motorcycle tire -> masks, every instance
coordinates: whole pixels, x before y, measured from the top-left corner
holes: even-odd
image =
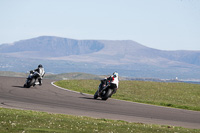
[[[108,89],[106,93],[104,93],[106,94],[102,96],[102,100],[107,100],[110,96],[111,98],[112,92],[112,90],[110,89]]]
[[[29,88],[35,84],[35,79],[29,79],[29,81],[27,83],[26,88]]]
[[[94,95],[94,99],[97,99],[98,97],[98,89]]]
[[[25,83],[23,87],[26,88],[26,84]]]
[[[30,86],[34,86],[36,81],[37,80],[33,78],[31,81]]]

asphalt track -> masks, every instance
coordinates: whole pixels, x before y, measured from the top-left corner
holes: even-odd
[[[52,113],[68,114],[72,115],[87,116],[97,118],[105,118],[117,120],[123,120],[131,122],[142,123],[157,124],[164,125],[179,126],[183,127],[190,128],[200,129],[200,112],[196,111],[191,111],[179,109],[169,108],[156,106],[137,103],[123,101],[111,99],[109,99],[106,101],[98,100],[94,100],[93,96],[69,91],[61,89],[51,85],[52,80],[43,79],[43,86],[37,86],[29,88],[24,88],[22,87],[25,81],[25,78],[4,77],[0,77],[0,107],[21,109],[30,110],[42,111]]]

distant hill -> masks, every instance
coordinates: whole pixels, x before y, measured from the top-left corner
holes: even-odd
[[[96,75],[85,73],[75,72],[77,73],[73,72],[75,73],[69,73],[55,74],[50,74],[45,76],[45,78],[51,79],[64,80],[79,79],[92,79],[99,80],[105,77],[100,75]]]
[[[106,78],[104,77],[108,77],[111,75],[97,75],[85,73],[77,72],[72,72],[74,73],[69,73],[53,74],[48,74],[50,73],[45,74],[44,79],[61,80],[90,80],[90,79],[95,80],[100,80]],[[131,78],[123,77],[119,77],[119,80],[131,80],[146,81],[163,82],[182,82],[178,80],[177,79],[165,80],[164,80],[152,78]],[[28,73],[23,73],[8,71],[0,71],[0,76],[13,77],[23,77],[25,80],[28,76]]]
[[[133,77],[144,77],[167,78],[173,78],[177,77],[186,79],[189,78],[200,78],[200,51],[167,51],[150,48],[133,41],[129,40],[123,40],[119,41],[115,40],[79,40],[64,38],[49,36],[43,36],[39,37],[20,41],[10,44],[4,44],[0,45],[0,70],[5,71],[15,71],[22,72],[26,69],[32,69],[40,63],[45,65],[47,71],[54,73],[83,72],[94,74],[102,75],[106,74],[110,74],[114,71],[118,71],[122,76]]]
[[[78,55],[92,53],[101,50],[104,46],[103,44],[97,41],[81,41],[70,39],[56,37],[42,36],[41,37],[25,40],[19,41],[12,44],[4,44],[0,45],[0,51],[1,53],[5,53],[19,57],[32,57],[36,58],[37,57],[41,58],[41,56],[44,57],[56,57],[72,55]]]
[[[0,71],[0,76],[14,77],[25,77],[29,75],[25,73],[14,72],[8,71],[7,71]]]
[[[59,80],[65,80],[80,79],[92,79],[99,80],[104,78],[106,76],[100,75],[95,75],[86,73],[74,72],[75,73],[70,73],[54,74],[45,74],[44,78],[48,79]],[[15,77],[24,77],[25,80],[27,76],[28,78],[28,73],[10,72],[12,71],[0,71],[0,76]],[[123,77],[122,79],[124,79]]]

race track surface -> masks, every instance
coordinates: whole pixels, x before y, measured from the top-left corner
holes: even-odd
[[[97,118],[105,118],[117,120],[123,120],[131,122],[144,123],[156,124],[177,126],[200,129],[200,112],[196,111],[191,111],[179,109],[169,108],[150,105],[121,101],[120,100],[108,99],[107,101],[103,101],[98,99],[94,101],[93,96],[79,93],[76,93],[65,90],[60,89],[51,85],[52,80],[43,79],[43,86],[37,86],[29,88],[22,88],[25,81],[25,78],[4,77],[0,77],[0,107],[13,108],[30,110],[43,111],[53,113],[57,113],[74,115],[87,116]]]

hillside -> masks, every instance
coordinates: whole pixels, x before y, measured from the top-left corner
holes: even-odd
[[[48,72],[57,73],[80,72],[84,72],[94,74],[102,75],[106,74],[106,75],[110,74],[114,71],[118,71],[122,76],[135,77],[143,77],[166,78],[173,78],[178,77],[186,79],[189,78],[196,78],[200,79],[200,68],[200,51],[166,51],[150,48],[133,41],[129,40],[123,40],[119,41],[115,40],[79,40],[64,38],[48,36],[42,36],[40,37],[18,41],[11,44],[4,44],[0,45],[0,71],[12,71],[23,72],[36,67],[39,63],[43,64]]]
[[[105,77],[106,76],[100,75],[95,75],[86,73],[74,72],[75,73],[70,73],[54,74],[48,74],[50,73],[45,74],[44,78],[47,79],[60,80],[64,80],[79,79],[90,79],[99,80]],[[8,71],[0,71],[0,76],[15,77],[24,77],[25,80],[27,76],[28,78],[28,73],[23,73]],[[124,79],[123,77],[122,79]]]
[[[42,36],[41,37],[25,40],[19,41],[12,44],[4,44],[0,45],[0,52],[5,54],[12,55],[19,57],[35,57],[33,58],[42,57],[56,57],[72,55],[78,55],[92,53],[98,51],[104,47],[105,46],[97,41],[81,41],[70,39],[54,37]]]
[[[28,75],[29,74],[16,72],[6,71],[0,71],[0,76],[14,77],[27,77]]]

